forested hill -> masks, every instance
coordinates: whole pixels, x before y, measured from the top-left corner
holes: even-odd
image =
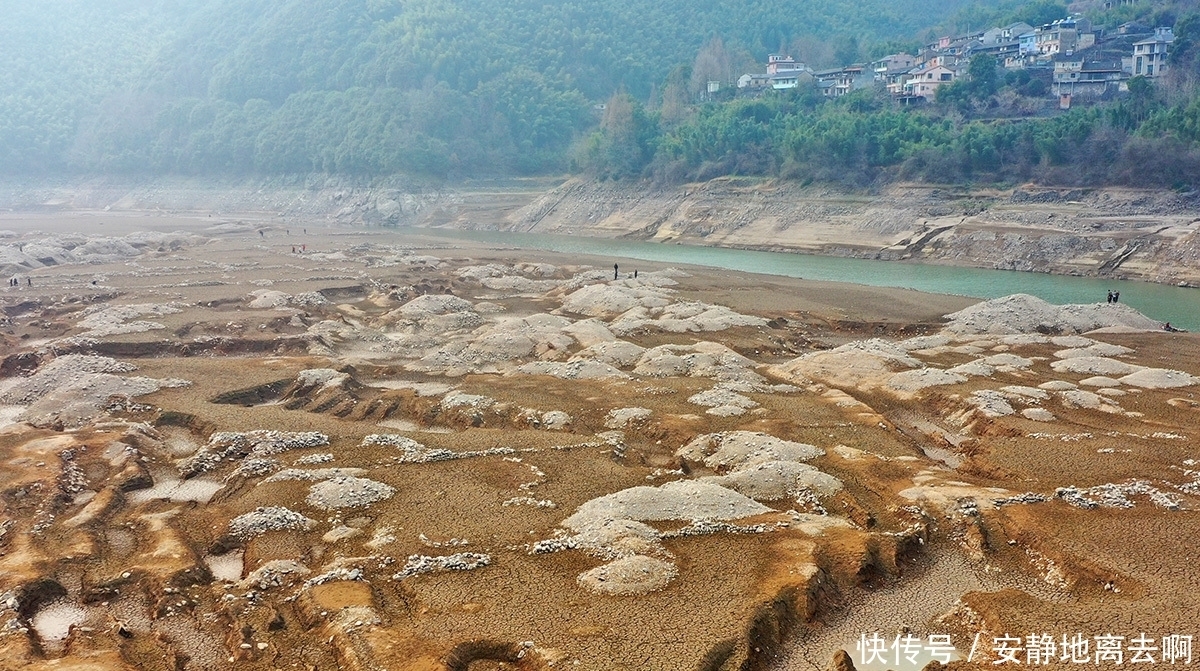
[[[65,171],[209,174],[216,173],[327,171],[349,173],[511,174],[565,169],[571,144],[598,121],[592,107],[620,90],[647,101],[675,67],[691,65],[704,44],[715,37],[725,41],[725,62],[747,67],[780,50],[829,52],[835,43],[855,50],[913,38],[959,6],[963,0],[807,0],[795,3],[760,0],[665,2],[659,0],[77,0],[0,0],[0,170],[10,174]]]

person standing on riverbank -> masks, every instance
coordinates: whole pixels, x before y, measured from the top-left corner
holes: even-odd
[[[618,280],[618,271],[619,267],[617,263],[614,263],[614,280]]]

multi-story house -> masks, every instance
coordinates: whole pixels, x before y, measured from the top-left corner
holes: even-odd
[[[772,75],[782,72],[803,71],[807,69],[804,63],[795,61],[791,56],[772,54],[768,56],[767,74]]]
[[[1069,96],[1074,99],[1085,98],[1102,98],[1116,93],[1128,78],[1120,60],[1101,60],[1090,58],[1087,52],[1071,55],[1061,55],[1055,58],[1051,91],[1056,97]]]
[[[932,65],[911,73],[904,85],[904,94],[913,97],[923,97],[931,100],[940,86],[952,82],[956,77],[956,72],[951,68],[940,65]]]
[[[1168,67],[1167,58],[1169,49],[1174,40],[1172,29],[1168,27],[1160,27],[1155,29],[1154,35],[1148,39],[1135,42],[1133,46],[1133,75],[1155,78],[1164,75]]]
[[[903,91],[903,81],[906,75],[916,67],[916,58],[908,54],[901,53],[887,56],[871,63],[870,67],[874,81],[883,84],[892,95],[900,95]]]

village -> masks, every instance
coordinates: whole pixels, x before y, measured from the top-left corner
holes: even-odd
[[[1140,76],[1153,81],[1168,71],[1167,55],[1174,38],[1171,27],[1148,27],[1132,21],[1111,29],[1098,28],[1082,16],[1072,16],[1036,27],[1020,22],[956,36],[947,36],[925,45],[915,56],[905,53],[891,54],[867,63],[858,63],[834,69],[815,70],[787,55],[770,54],[764,74],[744,74],[736,81],[740,94],[755,95],[768,90],[788,90],[811,84],[827,97],[840,97],[857,90],[883,86],[896,99],[909,105],[933,100],[939,88],[966,76],[972,57],[987,55],[1007,71],[1025,73],[1023,93],[1036,97],[1050,95],[1058,99],[1058,108],[1069,109],[1074,101],[1100,101],[1128,91],[1129,79]]]

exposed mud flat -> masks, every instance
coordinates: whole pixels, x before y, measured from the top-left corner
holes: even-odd
[[[979,634],[1193,634],[1200,589],[1184,540],[1200,528],[1200,459],[1191,445],[1200,431],[1200,366],[1193,334],[1168,333],[1124,305],[1053,306],[1024,295],[977,304],[967,299],[809,282],[646,263],[613,279],[610,260],[523,253],[320,227],[313,222],[110,215],[8,217],[10,257],[50,237],[72,236],[51,263],[22,266],[33,282],[2,290],[0,406],[0,656],[6,668],[268,669],[821,668],[865,634],[946,635],[961,657]]]

